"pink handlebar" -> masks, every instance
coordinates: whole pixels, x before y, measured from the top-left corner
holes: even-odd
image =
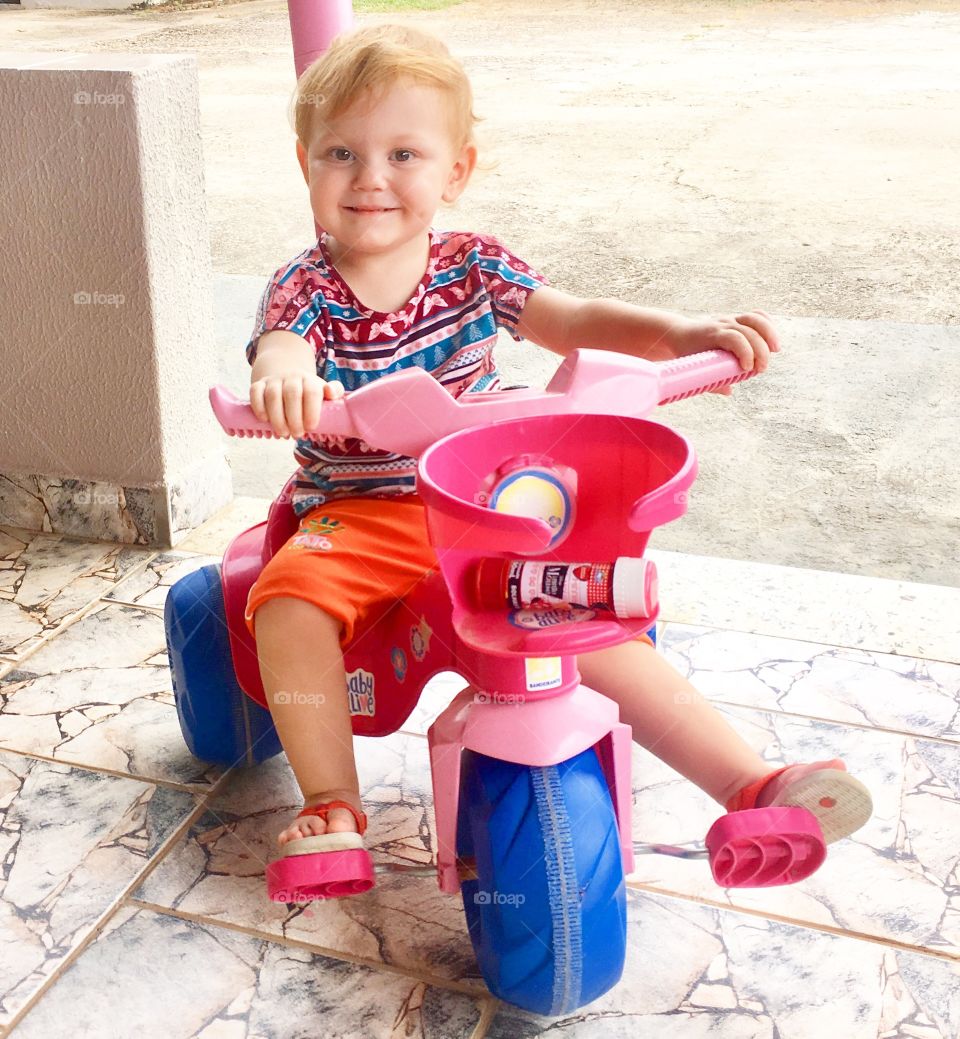
[[[730,352],[715,350],[663,362],[659,366],[660,388],[661,394],[658,403],[662,405],[704,392],[735,384],[754,375],[755,371],[743,371]]]
[[[755,373],[743,371],[733,354],[721,350],[709,351],[667,362],[657,363],[606,351],[576,350],[565,359],[543,391],[534,390],[468,394],[455,399],[427,372],[418,368],[391,374],[338,400],[323,402],[319,427],[309,431],[312,437],[336,436],[355,437],[381,449],[416,457],[443,436],[468,428],[517,418],[561,414],[593,414],[640,418],[648,416],[656,406],[744,380]],[[217,418],[227,435],[276,437],[269,423],[258,420],[247,403],[220,386],[210,389],[210,401]]]
[[[334,38],[353,25],[352,0],[288,0],[288,12],[291,30],[296,74],[298,78],[309,65],[327,49]]]

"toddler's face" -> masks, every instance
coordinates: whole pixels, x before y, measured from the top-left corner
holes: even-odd
[[[335,239],[339,256],[355,263],[366,256],[387,255],[425,235],[441,202],[455,200],[464,188],[477,158],[472,144],[458,149],[452,139],[446,102],[438,89],[412,84],[397,84],[375,99],[363,98],[334,120],[316,126],[306,150],[298,141],[298,154],[310,191],[311,204],[316,223]]]

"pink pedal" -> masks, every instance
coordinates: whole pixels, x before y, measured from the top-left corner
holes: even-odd
[[[819,823],[814,815],[806,809],[797,807],[769,807],[731,813],[721,817],[711,826],[705,841],[715,882],[722,887],[764,887],[796,883],[813,874],[826,859],[826,846]]]
[[[373,865],[368,851],[360,848],[300,855],[289,855],[269,864],[266,871],[268,894],[271,901],[289,904],[301,904],[313,901],[359,894],[370,890],[375,884]]]

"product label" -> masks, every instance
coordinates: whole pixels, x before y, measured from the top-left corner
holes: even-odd
[[[597,616],[595,611],[577,607],[565,607],[544,610],[524,609],[513,611],[508,614],[508,619],[514,626],[530,630],[536,630],[561,624],[574,623],[590,620]]]
[[[525,658],[526,684],[527,691],[545,690],[559,687],[562,683],[561,657],[551,657],[547,658]]]
[[[592,609],[613,610],[612,593],[612,564],[524,562],[514,561],[507,566],[506,587],[508,603],[514,610],[527,607],[540,608],[568,604]]]

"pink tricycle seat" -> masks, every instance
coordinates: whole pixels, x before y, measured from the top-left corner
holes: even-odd
[[[480,560],[525,558],[561,562],[600,562],[643,555],[652,529],[685,513],[687,491],[697,472],[694,452],[683,436],[650,420],[603,415],[552,415],[512,420],[451,434],[433,445],[421,457],[418,490],[428,509],[428,527],[453,603],[453,627],[463,643],[473,651],[504,655],[542,656],[586,652],[628,640],[650,629],[656,619],[656,608],[648,616],[625,619],[585,610],[558,622],[555,611],[490,609],[476,601],[474,573]],[[524,456],[575,474],[575,520],[562,540],[542,519],[494,511],[483,503],[482,490],[510,459],[510,444],[523,444]]]

